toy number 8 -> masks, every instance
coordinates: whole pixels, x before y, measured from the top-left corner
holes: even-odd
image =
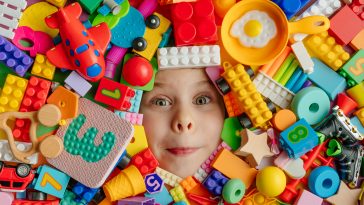
[[[305,126],[299,125],[301,126],[298,126],[288,133],[288,138],[291,142],[296,143],[300,141],[302,139],[307,137],[308,131]]]

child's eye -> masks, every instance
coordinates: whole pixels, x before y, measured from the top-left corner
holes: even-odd
[[[171,102],[164,98],[156,98],[152,100],[152,103],[157,106],[167,106],[171,105]]]
[[[207,96],[198,96],[195,100],[194,104],[198,105],[202,105],[207,104],[211,101],[211,98]]]

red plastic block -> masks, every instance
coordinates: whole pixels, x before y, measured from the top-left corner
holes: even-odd
[[[40,109],[44,105],[46,101],[51,84],[51,82],[47,80],[33,76],[31,76],[26,89],[19,111],[22,112],[27,112],[36,111]],[[30,120],[26,119],[17,119],[13,130],[13,134],[16,139],[20,141],[30,142],[29,133],[30,124]]]
[[[158,161],[157,160],[149,148],[147,148],[132,157],[130,165],[131,164],[132,164],[136,167],[137,167],[141,174],[144,176],[147,174],[154,172],[154,171],[159,165]]]
[[[172,6],[172,19],[174,27],[174,33],[176,46],[190,45],[205,44],[209,43],[211,44],[217,42],[217,27],[215,23],[214,8],[213,4],[211,0],[201,0],[195,3],[187,2],[177,3]]]
[[[340,9],[330,20],[330,34],[335,37],[338,43],[343,45],[347,45],[361,30],[364,26],[364,22],[349,8],[350,7],[346,5]]]
[[[39,201],[23,200],[17,200],[13,201],[12,205],[59,205],[59,200],[55,200]]]
[[[352,4],[350,5],[351,9],[356,13],[354,14],[357,14],[361,20],[364,20],[364,0],[353,0]]]
[[[119,83],[106,78],[102,78],[101,80],[95,96],[95,100],[111,106],[114,108],[121,110],[128,110],[131,106],[130,100],[135,94],[134,90],[125,85]]]

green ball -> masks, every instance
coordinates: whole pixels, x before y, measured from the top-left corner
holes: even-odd
[[[238,203],[243,197],[245,193],[245,188],[246,190],[245,184],[239,179],[230,179],[224,186],[222,192],[223,199],[227,202],[231,204]]]

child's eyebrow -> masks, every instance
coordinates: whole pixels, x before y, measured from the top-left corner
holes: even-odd
[[[210,80],[206,79],[206,80],[197,81],[192,83],[192,85],[197,86],[201,85],[206,84],[212,85],[212,82]],[[169,85],[169,83],[161,82],[155,82],[154,85],[154,87],[168,87]]]

